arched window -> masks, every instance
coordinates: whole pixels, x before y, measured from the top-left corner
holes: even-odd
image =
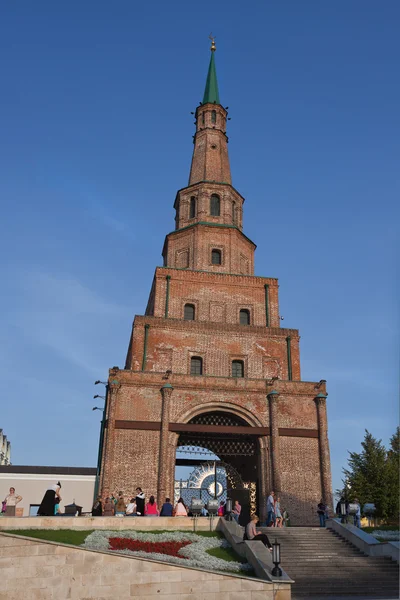
[[[190,368],[190,374],[193,375],[202,375],[203,369],[203,362],[201,357],[191,357]]]
[[[217,194],[213,194],[211,195],[210,204],[210,212],[211,216],[220,216],[220,199],[218,195]]]
[[[205,114],[203,111],[202,116],[202,124],[204,127],[205,123]]]
[[[232,361],[232,377],[244,377],[244,362],[240,360],[236,360]]]
[[[232,203],[232,223],[235,224],[236,224],[236,204],[234,200]]]
[[[241,309],[240,312],[240,324],[243,325],[250,325],[250,311],[246,309]]]
[[[196,215],[196,197],[194,196],[193,195],[190,199],[190,203],[189,218],[191,219],[195,217]]]
[[[214,109],[211,113],[211,123],[214,124],[216,123],[216,112]]]
[[[221,257],[221,251],[217,249],[213,249],[211,255],[211,261],[213,265],[221,265],[222,262]]]
[[[185,304],[184,309],[184,320],[195,320],[195,306],[192,304]]]

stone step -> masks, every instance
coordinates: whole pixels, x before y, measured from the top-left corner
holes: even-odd
[[[295,582],[292,587],[292,598],[300,598],[322,596],[362,596],[367,597],[398,598],[398,565],[388,558],[380,557],[369,557],[360,552],[356,547],[344,540],[328,529],[324,528],[290,528],[282,529],[260,528],[263,532],[267,534],[272,544],[276,539],[281,545],[281,564],[289,576],[293,578]]]

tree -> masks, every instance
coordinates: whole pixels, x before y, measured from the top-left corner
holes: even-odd
[[[376,511],[375,516],[379,518],[387,518],[389,501],[387,491],[387,452],[381,440],[377,440],[366,430],[364,439],[362,443],[362,451],[359,453],[353,452],[349,452],[348,465],[349,469],[343,469],[344,477],[343,481],[344,485],[342,493],[350,502],[356,498],[360,501],[361,506],[367,502],[373,502],[376,507]]]
[[[386,469],[387,491],[387,517],[391,520],[395,520],[397,523],[399,516],[399,480],[400,458],[400,429],[398,426],[396,432],[392,437],[390,441],[390,447],[387,454]]]

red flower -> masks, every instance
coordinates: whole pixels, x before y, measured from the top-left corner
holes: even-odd
[[[141,551],[148,553],[157,553],[177,557],[182,559],[186,559],[186,557],[179,555],[179,551],[184,547],[192,543],[189,541],[185,541],[177,542],[179,541],[159,542],[148,542],[126,538],[121,538],[113,537],[109,539],[110,549],[118,551],[124,550]]]

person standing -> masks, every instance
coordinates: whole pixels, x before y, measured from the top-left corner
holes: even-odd
[[[232,515],[236,522],[239,523],[240,514],[241,512],[241,508],[242,508],[238,500],[236,500],[235,499],[234,504],[232,511]]]
[[[173,516],[173,506],[170,500],[171,499],[167,497],[164,502],[161,509],[160,516],[171,517]]]
[[[220,503],[217,514],[219,517],[223,517],[225,514],[225,502],[222,500]]]
[[[357,505],[357,510],[355,514],[354,515],[354,526],[361,528],[361,509],[359,501],[356,497],[353,503]]]
[[[14,486],[9,489],[9,494],[6,496],[4,501],[5,503],[5,516],[15,516],[16,510],[16,505],[22,500],[22,496],[16,495]],[[53,508],[53,515],[54,513],[54,506]]]
[[[113,501],[108,497],[106,497],[104,504],[103,516],[107,517],[114,516],[115,509],[115,505]]]
[[[92,510],[92,516],[102,516],[103,512],[101,496],[98,496],[96,500],[93,505]]]
[[[317,507],[317,513],[319,516],[320,523],[320,527],[325,527],[326,525],[326,506],[322,499],[321,498],[320,502]]]
[[[139,487],[135,489],[137,493],[135,500],[137,508],[137,515],[140,516],[145,516],[145,495],[142,490],[143,489]]]
[[[267,500],[267,527],[269,527],[275,525],[275,516],[274,497],[275,495],[274,491],[271,491],[269,496]]]
[[[54,516],[55,512],[55,506],[61,499],[60,492],[62,483],[58,482],[47,489],[37,512],[37,516]]]
[[[280,498],[278,497],[277,496],[274,507],[275,517],[276,519],[275,526],[281,528],[283,524],[282,521],[282,516],[280,504]]]
[[[256,515],[252,515],[250,522],[246,526],[246,536],[248,540],[253,541],[262,541],[265,546],[272,552],[272,546],[269,540],[267,535],[256,529],[256,524],[260,518]]]

